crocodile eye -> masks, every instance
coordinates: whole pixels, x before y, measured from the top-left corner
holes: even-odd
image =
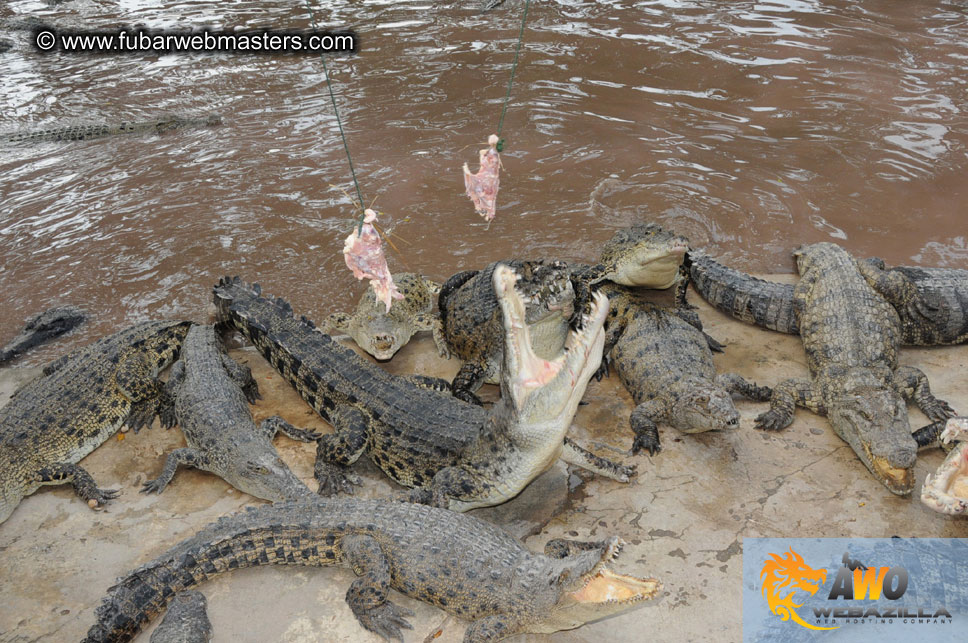
[[[696,403],[701,404],[707,404],[709,401],[709,397],[706,395],[701,395],[696,398]]]

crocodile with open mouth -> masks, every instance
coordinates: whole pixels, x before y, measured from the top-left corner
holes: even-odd
[[[968,417],[949,418],[940,436],[942,444],[957,443],[934,474],[927,475],[922,488],[921,502],[935,511],[951,515],[968,515]]]
[[[421,376],[395,377],[317,330],[306,318],[296,319],[286,301],[261,297],[261,290],[238,279],[224,279],[214,288],[218,320],[240,331],[323,418],[334,426],[336,433],[323,436],[318,442],[316,472],[322,495],[352,488],[344,470],[365,453],[397,483],[416,488],[411,498],[461,511],[501,503],[517,495],[529,482],[549,468],[559,458],[626,483],[634,468],[621,466],[587,452],[565,436],[588,381],[600,363],[604,336],[602,329],[608,306],[604,296],[596,295],[582,331],[570,334],[564,349],[552,360],[537,358],[531,347],[523,298],[515,288],[516,274],[503,265],[494,270],[493,286],[504,316],[506,349],[502,381],[502,401],[488,411],[452,397],[445,381]]]
[[[599,542],[549,541],[543,554],[534,553],[500,528],[470,516],[428,506],[376,500],[318,498],[263,506],[220,519],[155,559],[119,579],[96,611],[97,620],[82,643],[128,642],[179,593],[228,570],[262,565],[343,566],[352,568],[358,576],[346,593],[346,600],[361,626],[389,640],[402,641],[402,629],[412,629],[406,618],[413,613],[389,600],[390,588],[471,621],[464,637],[464,643],[487,643],[525,632],[546,633],[572,628],[641,606],[662,589],[659,580],[618,574],[608,567],[621,551],[623,542],[615,536]]]

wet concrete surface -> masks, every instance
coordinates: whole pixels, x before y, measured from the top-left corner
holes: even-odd
[[[665,586],[660,597],[635,611],[569,632],[518,637],[517,641],[737,641],[741,639],[742,538],[768,536],[849,537],[968,537],[968,521],[931,512],[914,497],[896,498],[877,482],[822,418],[799,409],[793,426],[774,434],[754,430],[751,423],[765,405],[737,400],[742,419],[739,430],[686,436],[660,425],[663,450],[656,457],[629,455],[631,400],[616,376],[589,386],[571,435],[602,455],[638,465],[638,476],[628,486],[558,465],[525,496],[501,509],[478,512],[481,517],[513,524],[518,533],[538,532],[525,541],[536,551],[550,538],[598,539],[617,534],[629,543],[615,566],[621,572],[659,577]],[[138,494],[141,484],[159,473],[166,453],[185,444],[179,429],[164,431],[156,426],[149,431],[119,434],[82,461],[100,485],[124,490],[105,510],[92,511],[66,487],[48,487],[25,499],[0,530],[0,642],[79,640],[94,621],[94,609],[116,577],[153,558],[218,517],[260,503],[209,473],[181,469],[162,496]],[[379,641],[361,629],[342,599],[354,577],[349,569],[279,568],[239,569],[199,587],[208,599],[215,641]],[[711,310],[693,294],[709,333],[727,344],[727,352],[715,358],[721,371],[732,370],[765,385],[807,373],[800,339],[746,326]],[[968,346],[903,350],[901,363],[919,366],[928,374],[935,393],[964,414],[968,408]],[[254,351],[242,348],[232,354],[251,366],[265,397],[252,408],[256,420],[278,413],[294,424],[323,432],[331,430]],[[461,641],[465,624],[425,604],[394,593],[390,599],[415,611],[406,642],[423,641],[444,624],[439,643]],[[458,363],[439,359],[428,334],[421,334],[384,367],[395,373],[419,373],[450,378]],[[279,436],[275,445],[295,473],[314,488],[312,446]],[[355,469],[365,479],[359,497],[385,497],[403,492],[371,464],[360,462]],[[37,370],[11,367],[0,372],[0,404]],[[918,484],[944,460],[943,452],[933,447],[922,451],[917,466]],[[911,427],[921,427],[927,420],[912,407]],[[150,629],[137,640],[148,641]]]

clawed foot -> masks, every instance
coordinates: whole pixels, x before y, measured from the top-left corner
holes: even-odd
[[[364,628],[377,634],[389,641],[404,641],[401,629],[413,629],[412,625],[405,618],[414,615],[413,611],[387,601],[380,605],[367,610],[357,617]]]
[[[632,448],[632,454],[635,455],[644,450],[648,451],[650,456],[654,456],[661,451],[661,446],[658,440],[658,436],[644,435],[637,435],[634,440]]]
[[[954,409],[946,402],[937,398],[933,398],[924,403],[921,408],[923,412],[932,420],[937,421],[943,421],[957,415]]]
[[[318,495],[323,496],[332,496],[340,493],[353,494],[353,485],[362,485],[362,481],[360,477],[346,472],[335,465],[317,462],[315,469],[315,478],[319,482]]]
[[[755,419],[755,428],[764,430],[775,431],[781,430],[790,424],[790,419],[784,414],[776,410],[772,409],[760,415]]]
[[[84,494],[84,499],[88,501],[89,505],[92,500],[96,503],[92,508],[101,508],[120,495],[121,491],[117,489],[104,489],[96,488],[90,493]]]
[[[166,428],[174,425],[174,418],[173,403],[163,398],[157,405],[144,402],[133,404],[126,420],[126,425],[136,433],[143,427],[149,428],[160,406],[162,411],[169,406],[173,407],[168,417],[173,421]]]
[[[257,382],[251,377],[241,389],[245,397],[249,404],[255,404],[256,400],[262,399]]]
[[[609,377],[609,361],[608,357],[603,355],[600,366],[596,371],[593,376],[596,381],[601,381],[603,377]]]
[[[624,483],[628,483],[632,477],[636,476],[637,469],[637,465],[616,465],[616,480]]]
[[[168,484],[160,478],[155,478],[157,479],[150,480],[144,483],[140,492],[145,494],[155,493],[160,494]]]

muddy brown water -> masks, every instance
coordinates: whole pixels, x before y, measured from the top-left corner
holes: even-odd
[[[497,218],[487,230],[464,196],[460,168],[496,129],[514,52],[523,3],[512,0],[482,16],[473,2],[313,1],[323,26],[354,28],[360,37],[360,54],[327,59],[361,187],[396,235],[391,270],[417,270],[437,279],[511,255],[547,255],[590,260],[616,228],[638,220],[654,220],[679,231],[734,266],[760,272],[791,272],[790,250],[800,243],[833,240],[861,254],[877,254],[893,262],[968,268],[968,1],[887,2],[534,1],[504,127],[507,140]],[[351,182],[318,58],[233,55],[41,55],[28,48],[25,32],[10,32],[16,47],[0,56],[0,131],[149,118],[165,113],[220,113],[225,123],[218,128],[76,142],[0,146],[0,344],[9,338],[27,315],[58,303],[75,302],[96,317],[68,339],[29,355],[22,363],[36,363],[148,316],[204,318],[212,284],[222,274],[239,274],[290,300],[296,310],[317,319],[352,304],[364,288],[343,265],[341,246],[352,225]],[[297,0],[144,2],[75,0],[52,7],[39,0],[14,0],[0,5],[0,19],[40,16],[59,26],[90,29],[137,23],[160,28],[307,27],[308,10]],[[589,208],[595,188],[603,207]]]

